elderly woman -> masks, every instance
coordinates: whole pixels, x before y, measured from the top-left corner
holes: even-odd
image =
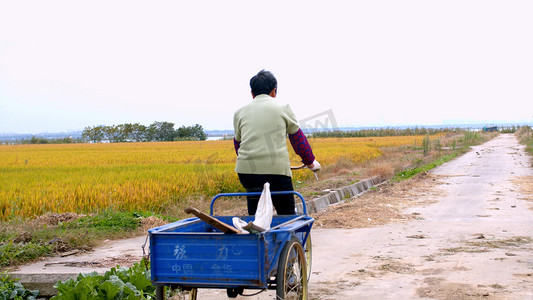
[[[234,115],[234,143],[237,159],[235,170],[238,174],[241,183],[248,192],[261,192],[265,183],[269,182],[271,191],[292,191],[293,189],[288,149],[286,143],[287,134],[295,152],[301,157],[303,163],[310,169],[314,171],[320,169],[320,164],[316,161],[307,139],[300,128],[294,114],[289,106],[280,104],[276,101],[277,87],[277,81],[271,72],[263,70],[249,80],[253,99],[251,103],[239,109]],[[295,203],[293,195],[277,195],[272,197],[273,204],[278,215],[290,215],[295,214]],[[255,214],[259,198],[258,196],[247,196],[248,213],[251,215]]]

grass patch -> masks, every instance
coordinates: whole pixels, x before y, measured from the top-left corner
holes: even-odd
[[[441,165],[446,162],[450,161],[459,155],[459,151],[455,151],[450,154],[445,155],[429,163],[425,164],[420,167],[413,168],[397,173],[391,180],[392,182],[396,182],[408,179],[413,177],[420,173],[428,171],[436,167]]]
[[[98,245],[99,241],[125,238],[147,233],[143,225],[143,221],[151,217],[162,221],[172,222],[178,219],[174,218],[157,216],[149,212],[126,212],[108,210],[92,215],[76,215],[78,217],[64,218],[62,214],[56,214],[44,215],[38,218],[30,220],[19,219],[3,222],[0,231],[0,268],[10,267],[33,261],[38,258],[76,249],[89,250]]]
[[[0,245],[0,267],[9,266],[17,262],[31,261],[39,257],[48,255],[52,251],[53,247],[49,244],[44,244],[37,242],[26,242],[28,243],[21,242],[17,243],[12,241],[9,241]]]
[[[520,143],[526,146],[526,151],[531,154],[533,154],[533,131],[531,127],[527,126],[523,126],[518,129],[516,133],[518,139]]]
[[[93,216],[84,217],[80,218],[75,221],[64,224],[63,227],[72,229],[81,228],[87,228],[101,230],[132,230],[137,228],[141,225],[140,218],[141,217],[138,213],[124,212],[105,211],[101,213]]]
[[[449,142],[451,146],[451,151],[447,153],[441,151],[441,143],[440,139],[435,139],[433,142],[433,147],[437,150],[436,159],[428,163],[424,164],[422,159],[415,160],[416,167],[409,168],[398,173],[390,179],[393,183],[411,178],[423,172],[426,172],[467,152],[470,146],[477,145],[494,137],[497,133],[487,133],[471,131],[464,131],[462,135],[458,139],[454,139]],[[429,139],[425,139],[423,142],[424,145],[422,149],[424,155],[426,157],[431,145]],[[457,147],[457,143],[458,141],[461,147]]]

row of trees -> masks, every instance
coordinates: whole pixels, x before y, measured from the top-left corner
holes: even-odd
[[[86,127],[82,133],[82,139],[87,141],[98,142],[106,141],[113,142],[126,142],[130,141],[139,142],[162,141],[191,140],[206,140],[207,136],[202,126],[198,124],[191,126],[182,126],[178,129],[174,129],[174,123],[168,122],[155,122],[147,126],[138,123],[130,124],[123,124],[108,126],[101,125],[92,127]]]
[[[463,131],[462,129],[456,128],[432,128],[416,127],[414,128],[407,128],[403,129],[393,128],[368,129],[353,131],[343,131],[339,130],[333,131],[329,131],[313,132],[312,135],[314,137],[334,137],[338,138],[347,137],[374,137],[397,136],[402,136],[425,135],[433,135],[438,133],[457,132]]]
[[[84,142],[81,139],[77,138],[70,137],[58,138],[52,138],[52,139],[34,136],[33,135],[30,139],[13,141],[12,144],[65,144],[76,143],[80,143]],[[8,144],[8,142],[5,143]]]

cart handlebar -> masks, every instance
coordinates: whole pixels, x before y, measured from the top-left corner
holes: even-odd
[[[307,165],[303,164],[299,166],[290,166],[291,171],[292,170],[296,170],[305,168],[306,166]]]
[[[241,193],[222,193],[215,196],[212,200],[210,206],[210,215],[213,216],[214,208],[214,204],[217,199],[221,197],[225,197],[246,196],[259,196],[263,193],[261,192],[245,192]],[[295,191],[271,191],[271,195],[280,195],[293,194],[299,197],[300,198],[302,202],[303,212],[304,215],[307,215],[307,210],[305,200],[303,196],[299,193]]]
[[[290,169],[293,170],[298,170],[303,169],[307,167],[305,164],[303,164],[299,166],[290,166]],[[316,169],[318,170],[311,170],[314,174],[315,177],[318,182],[319,179],[317,173],[320,169]]]

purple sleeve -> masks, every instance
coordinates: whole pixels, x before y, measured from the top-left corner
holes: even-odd
[[[238,141],[234,138],[233,140],[234,144],[235,151],[238,156],[238,151],[240,147],[240,142]]]
[[[313,163],[315,159],[310,145],[306,137],[300,128],[295,134],[289,134],[289,139],[294,150],[302,159],[302,164],[309,165]]]

